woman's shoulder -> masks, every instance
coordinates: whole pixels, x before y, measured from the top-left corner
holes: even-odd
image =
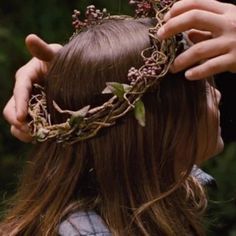
[[[100,216],[95,212],[93,211],[80,211],[70,215],[70,216],[59,225],[59,235],[62,236],[110,236],[112,235]]]
[[[94,211],[79,211],[72,214],[65,220],[59,225],[59,229],[58,234],[61,236],[112,236],[111,232],[110,231],[106,225],[101,217]],[[204,172],[196,166],[194,166],[194,167],[191,174],[197,178],[203,185],[208,186],[213,186],[215,185],[215,181],[211,176]]]

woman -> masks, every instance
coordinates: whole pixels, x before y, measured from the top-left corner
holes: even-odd
[[[189,37],[196,45],[177,57],[171,68],[171,72],[178,72],[193,66],[192,70],[192,75],[186,74],[186,78],[193,80],[200,79],[204,79],[209,76],[212,76],[218,73],[227,71],[236,72],[236,63],[235,59],[236,53],[236,47],[234,42],[236,33],[234,21],[236,20],[236,5],[222,3],[218,1],[198,1],[182,0],[174,4],[169,13],[165,18],[167,24],[159,32],[159,38],[163,39],[185,30],[189,30]],[[49,65],[57,52],[62,46],[58,44],[48,44],[35,35],[30,34],[26,39],[26,44],[33,57],[28,63],[20,68],[16,74],[16,81],[14,90],[14,94],[5,107],[4,112],[4,116],[11,126],[11,133],[17,138],[22,141],[27,142],[32,141],[26,124],[27,110],[27,104],[31,93],[32,85],[35,81],[40,81],[47,72]],[[196,68],[196,59],[198,63],[203,60],[208,61],[208,63],[204,63],[201,67]],[[205,28],[203,32],[201,28],[203,24]],[[201,22],[208,22],[206,24]]]
[[[93,138],[67,145],[56,142],[52,139],[36,145],[24,174],[24,178],[13,203],[1,225],[1,235],[70,235],[69,231],[73,229],[73,234],[79,234],[85,225],[77,226],[73,219],[74,214],[95,214],[103,224],[107,235],[203,235],[204,230],[201,225],[201,217],[206,205],[206,197],[202,186],[197,178],[189,175],[195,163],[200,163],[219,152],[224,146],[220,135],[218,105],[220,97],[219,93],[207,81],[199,81],[191,82],[183,79],[183,74],[179,74],[174,80],[171,76],[166,76],[156,88],[147,92],[143,97],[146,113],[146,126],[142,127],[138,124],[131,112],[117,121],[116,125],[102,130]],[[148,32],[153,23],[150,19],[127,19],[125,20],[107,20],[98,25],[91,27],[74,37],[57,55],[47,77],[45,86],[49,113],[53,124],[64,122],[68,117],[58,112],[53,105],[54,100],[61,109],[72,110],[77,110],[89,104],[93,107],[99,106],[110,98],[110,94],[100,94],[107,82],[127,83],[127,73],[130,67],[140,67],[143,63],[140,53],[146,48],[151,47]]]

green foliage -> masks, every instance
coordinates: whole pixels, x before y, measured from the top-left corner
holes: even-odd
[[[39,1],[33,0],[27,0],[23,1],[15,0],[0,0],[0,86],[1,90],[0,97],[0,110],[2,110],[7,101],[11,96],[14,83],[14,75],[17,69],[28,61],[31,57],[27,51],[24,42],[24,38],[31,33],[36,33],[48,42],[54,42],[65,43],[71,35],[73,30],[71,26],[71,14],[74,8],[83,9],[90,4],[95,4],[100,8],[106,7],[112,14],[118,13],[125,14],[129,14],[131,10],[127,3],[127,0],[114,1],[100,0],[73,0],[67,1],[49,0],[43,0]],[[216,178],[218,185],[218,190],[214,190],[210,191],[210,198],[209,215],[212,221],[208,223],[209,235],[213,235],[236,236],[236,203],[235,199],[236,185],[236,144],[227,145],[224,153],[218,157],[208,162],[205,169]],[[11,136],[7,122],[1,116],[0,123],[0,201],[14,193],[19,174],[25,161],[25,157],[30,147],[18,141]],[[142,106],[140,104],[138,114],[144,114]]]
[[[110,92],[117,96],[119,99],[123,99],[125,92],[124,86],[120,83],[114,82],[108,82],[107,84],[106,82],[107,89],[111,91]],[[103,92],[104,94],[104,91]]]
[[[209,197],[210,197],[208,214],[209,218],[208,225],[209,235],[213,236],[218,235],[231,236],[236,235],[236,181],[235,183],[236,175],[236,143],[233,143],[226,146],[223,153],[217,157],[213,159],[208,161],[205,168],[207,172],[211,174],[216,180],[217,184],[217,188],[213,188],[209,190]]]
[[[135,109],[134,110],[135,116],[140,125],[143,127],[145,126],[145,108],[144,103],[140,100],[138,100],[135,105]]]

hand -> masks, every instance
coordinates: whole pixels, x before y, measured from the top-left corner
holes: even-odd
[[[219,73],[227,71],[232,72],[236,72],[236,6],[231,4],[221,3],[215,0],[181,0],[173,5],[169,12],[166,14],[164,20],[167,22],[158,30],[158,35],[160,39],[165,39],[178,33],[190,30],[189,37],[195,44],[176,58],[171,68],[172,73],[178,72],[194,66],[192,68],[187,70],[185,74],[186,78],[193,80],[200,79]],[[203,62],[202,65],[198,63]]]
[[[6,105],[4,109],[3,114],[11,126],[11,131],[12,135],[22,141],[27,142],[33,140],[29,133],[28,127],[26,123],[26,118],[28,114],[28,103],[32,88],[33,83],[37,82],[40,83],[40,79],[42,79],[47,72],[51,62],[55,55],[59,50],[62,46],[58,44],[47,44],[41,39],[35,35],[29,35],[26,39],[26,45],[33,57],[30,61],[19,69],[16,73],[15,78],[16,80],[13,95]]]

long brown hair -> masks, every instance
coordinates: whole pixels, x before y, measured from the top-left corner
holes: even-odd
[[[175,76],[169,75],[161,83],[159,88],[146,94],[143,98],[146,110],[146,127],[139,126],[132,113],[121,119],[115,126],[103,130],[94,138],[71,145],[61,144],[51,141],[36,145],[24,172],[23,180],[1,226],[2,235],[56,235],[59,223],[74,211],[81,211],[94,210],[101,216],[111,231],[113,235],[188,235],[190,231],[198,235],[203,235],[200,217],[206,205],[205,195],[201,186],[197,180],[189,175],[194,163],[200,158],[204,159],[207,142],[205,147],[200,147],[199,136],[199,122],[206,110],[205,81],[199,81],[191,82],[184,79],[182,74]],[[107,81],[126,82],[128,69],[132,66],[140,66],[142,61],[139,53],[150,45],[148,29],[152,23],[150,19],[128,20],[107,20],[103,24],[92,27],[81,33],[70,42],[59,52],[47,77],[45,86],[48,100],[48,108],[54,123],[65,121],[66,117],[56,112],[52,105],[53,99],[63,109],[76,110],[89,104],[93,106],[101,104],[107,99],[106,95],[100,95]]]

